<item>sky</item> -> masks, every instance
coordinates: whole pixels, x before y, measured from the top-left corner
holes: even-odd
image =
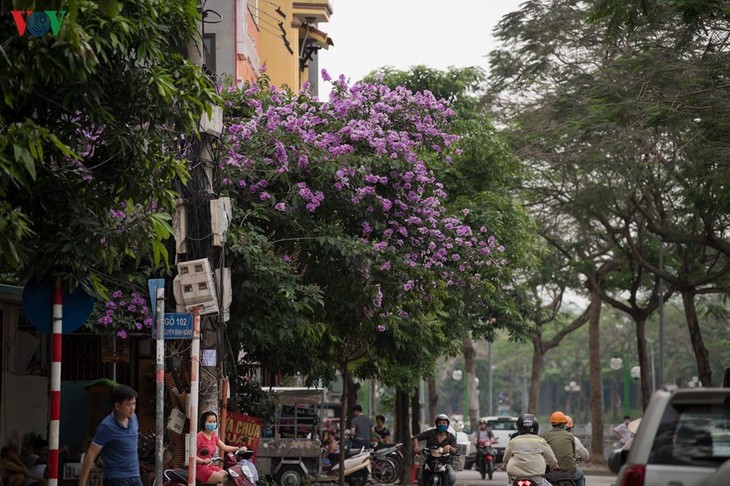
[[[390,66],[404,70],[412,66],[422,64],[434,68],[478,66],[488,70],[487,54],[498,46],[492,36],[492,31],[504,14],[517,10],[525,0],[331,0],[333,11],[328,23],[320,23],[319,28],[327,33],[335,44],[328,50],[319,50],[319,68],[327,70],[334,79],[342,73],[353,82],[379,67]],[[326,96],[330,90],[330,85],[320,81],[320,96]]]

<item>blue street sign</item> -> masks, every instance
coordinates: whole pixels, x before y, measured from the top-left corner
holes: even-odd
[[[47,278],[37,282],[30,282],[24,286],[22,298],[24,310],[32,325],[41,331],[52,333],[53,299],[53,287],[51,278]],[[64,289],[63,293],[62,326],[62,334],[73,332],[84,324],[93,310],[95,299],[87,293],[81,286],[77,286],[73,292],[69,293]]]
[[[172,339],[192,339],[193,335],[193,318],[192,314],[186,313],[164,313],[164,332],[163,339],[167,340]],[[152,338],[157,340],[157,332],[156,327],[152,327]]]
[[[165,280],[161,278],[156,279],[148,279],[148,285],[150,296],[151,307],[151,311],[153,323],[153,327],[157,328],[156,327],[156,316],[157,302],[156,300],[157,288],[164,288],[165,284]]]

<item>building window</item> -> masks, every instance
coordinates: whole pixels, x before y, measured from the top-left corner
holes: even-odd
[[[105,363],[104,354],[102,347],[102,337],[94,334],[80,334],[72,333],[64,336],[61,371],[63,381],[92,381],[107,376],[112,376],[111,369],[113,363]],[[116,363],[115,375],[117,383],[133,384],[131,366],[129,360]]]
[[[204,55],[203,59],[204,63],[204,68],[209,72],[215,74],[216,72],[216,43],[215,34],[205,34],[203,41]]]

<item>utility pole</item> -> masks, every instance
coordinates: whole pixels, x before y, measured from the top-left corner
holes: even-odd
[[[197,406],[188,410],[191,436],[189,446],[192,460],[199,412],[213,411],[220,416],[219,375],[227,307],[230,303],[230,273],[223,265],[223,244],[231,216],[229,198],[218,198],[214,185],[215,142],[223,132],[222,109],[214,105],[210,113],[203,112],[200,122],[200,139],[191,144],[188,150],[191,179],[181,190],[182,197],[178,202],[175,224],[175,233],[178,273],[174,286],[177,306],[189,311],[195,308],[196,332],[191,360],[199,368],[194,389],[191,383],[191,393]],[[198,28],[200,44],[192,40],[188,46],[188,60],[203,69],[202,38],[202,18]],[[225,424],[219,421],[220,430],[225,430]]]

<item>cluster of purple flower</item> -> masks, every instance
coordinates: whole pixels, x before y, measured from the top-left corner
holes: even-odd
[[[413,93],[402,87],[392,89],[382,84],[358,83],[350,87],[340,75],[327,102],[322,102],[302,92],[290,96],[274,87],[253,86],[247,90],[229,92],[232,101],[226,106],[249,106],[245,110],[227,115],[227,161],[249,160],[247,167],[228,162],[221,165],[222,176],[229,181],[229,190],[248,186],[249,193],[236,196],[248,198],[251,204],[264,204],[278,212],[303,210],[311,214],[320,210],[324,201],[332,197],[340,217],[344,206],[348,206],[352,217],[361,219],[359,237],[380,256],[377,271],[389,271],[391,264],[385,260],[400,261],[409,266],[428,269],[446,283],[464,285],[477,274],[480,267],[503,265],[505,261],[491,253],[505,251],[484,228],[475,231],[456,216],[447,214],[444,202],[447,195],[424,160],[423,153],[430,153],[429,161],[437,157],[444,163],[461,153],[454,145],[459,137],[448,132],[450,120],[454,113],[445,101],[438,100],[430,93]],[[402,287],[404,291],[421,290],[419,282],[408,280]],[[380,295],[374,298],[379,306],[383,299]],[[323,78],[328,81],[329,75],[323,71]]]
[[[123,338],[128,338],[128,332],[134,332],[149,331],[152,327],[152,320],[150,308],[146,300],[140,293],[136,292],[126,293],[119,290],[113,292],[110,300],[104,303],[104,310],[100,312],[102,316],[95,318],[96,328],[103,329],[116,330],[117,336]]]

